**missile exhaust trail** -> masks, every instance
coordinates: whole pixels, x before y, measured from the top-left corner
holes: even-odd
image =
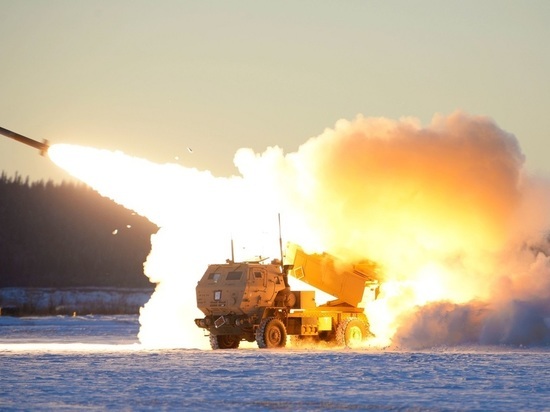
[[[13,139],[27,145],[39,150],[40,155],[45,156],[50,146],[48,140],[44,139],[43,142],[39,142],[4,128],[0,127],[0,134]]]

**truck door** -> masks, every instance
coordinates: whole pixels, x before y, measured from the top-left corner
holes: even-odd
[[[260,304],[265,305],[272,305],[276,295],[276,284],[272,279],[268,279],[268,274],[266,268],[260,267],[250,268],[250,282],[253,286],[253,290],[259,292],[259,300]]]
[[[249,284],[252,285],[254,290],[258,290],[265,291],[266,285],[266,269],[258,267],[250,268],[249,279]]]

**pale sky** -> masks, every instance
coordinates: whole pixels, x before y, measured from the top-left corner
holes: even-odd
[[[352,119],[358,114],[395,119],[405,116],[418,117],[426,126],[435,113],[448,114],[456,110],[491,117],[501,128],[516,135],[525,154],[529,171],[550,174],[550,1],[301,1],[194,1],[0,0],[0,126],[35,139],[117,150],[160,163],[173,162],[210,171],[221,177],[238,173],[232,159],[238,148],[250,147],[259,152],[276,145],[291,153],[309,138],[318,135],[341,118]],[[68,175],[33,149],[0,135],[0,168],[11,176],[16,172],[33,180],[68,180]]]

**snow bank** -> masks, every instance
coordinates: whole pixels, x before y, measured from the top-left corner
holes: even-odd
[[[98,288],[67,288],[63,289],[43,288],[0,288],[0,313],[7,315],[29,315],[74,314],[138,314],[140,309],[149,299],[154,289]]]

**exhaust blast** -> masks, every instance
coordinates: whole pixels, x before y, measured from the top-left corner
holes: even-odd
[[[542,303],[550,297],[549,239],[545,231],[549,226],[550,186],[547,180],[530,176],[523,170],[524,157],[514,136],[500,129],[492,120],[458,112],[447,116],[436,115],[426,128],[412,118],[397,120],[358,117],[352,121],[339,120],[334,127],[303,143],[296,153],[285,154],[275,146],[258,155],[249,149],[239,149],[234,158],[241,175],[227,178],[214,177],[211,173],[172,164],[160,165],[115,152],[71,146],[52,145],[48,153],[56,163],[106,196],[143,215],[162,228],[152,238],[152,250],[145,264],[145,272],[157,285],[155,293],[140,313],[140,342],[155,347],[207,347],[207,341],[193,323],[198,311],[195,306],[195,286],[207,264],[226,260],[232,236],[241,248],[237,260],[257,255],[278,257],[277,212],[282,214],[285,239],[299,244],[308,252],[326,251],[352,263],[365,258],[378,262],[383,273],[380,297],[365,307],[375,336],[371,346],[421,347],[445,344],[484,343],[542,343],[548,338],[550,307]],[[525,327],[527,319],[534,327]]]

